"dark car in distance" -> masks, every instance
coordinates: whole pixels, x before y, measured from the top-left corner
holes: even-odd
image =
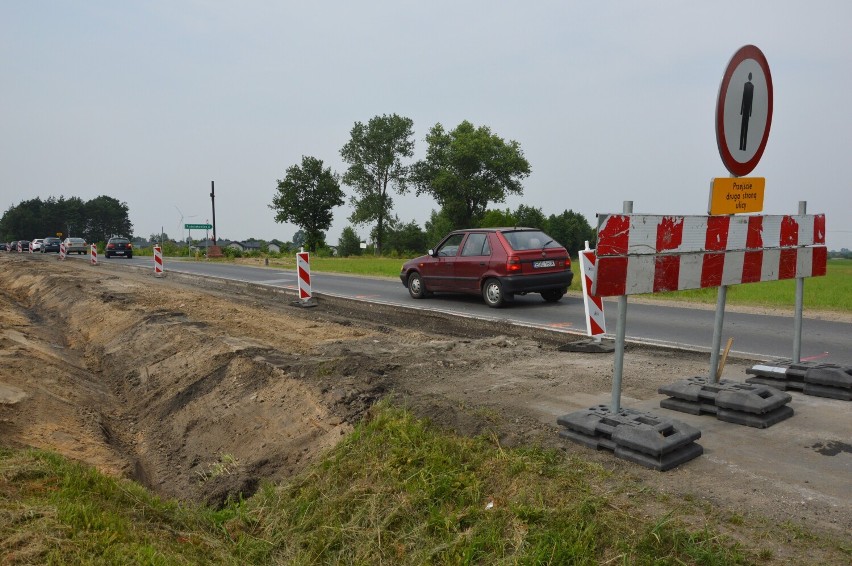
[[[408,261],[401,267],[400,278],[413,298],[420,299],[437,292],[480,294],[489,307],[501,307],[515,296],[539,292],[546,302],[557,302],[563,297],[573,278],[570,256],[563,246],[537,228],[489,228],[457,230],[450,233],[428,254]]]
[[[61,240],[57,237],[46,237],[42,242],[41,253],[48,253],[53,252],[58,253],[60,250],[60,246]]]
[[[125,257],[129,259],[132,258],[133,252],[131,243],[127,238],[119,237],[114,237],[109,239],[105,247],[105,256],[108,258],[115,256]]]

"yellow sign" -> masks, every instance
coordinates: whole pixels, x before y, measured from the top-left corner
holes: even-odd
[[[708,209],[709,215],[719,215],[762,212],[763,208],[765,185],[765,178],[759,177],[734,177],[732,178],[714,178],[712,182]]]

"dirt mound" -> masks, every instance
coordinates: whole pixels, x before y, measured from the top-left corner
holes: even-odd
[[[561,353],[557,347],[573,338],[567,335],[320,296],[318,308],[298,309],[281,291],[170,276],[160,280],[145,272],[37,257],[0,255],[0,434],[7,444],[43,447],[89,463],[107,472],[134,478],[162,495],[218,504],[230,495],[251,495],[262,480],[279,481],[299,471],[347,434],[375,401],[387,395],[436,424],[466,434],[492,433],[504,446],[537,443],[575,452],[652,486],[676,500],[704,499],[732,514],[758,513],[782,521],[793,520],[827,532],[848,533],[852,527],[852,504],[849,500],[852,453],[821,454],[817,447],[847,442],[852,420],[845,404],[797,395],[794,404],[796,417],[765,431],[679,413],[675,418],[702,428],[705,456],[662,475],[559,439],[556,416],[609,401],[613,361],[610,355]],[[659,410],[659,385],[706,371],[706,355],[630,347],[625,362],[623,405],[645,410]],[[743,379],[747,361],[729,361],[726,373]]]

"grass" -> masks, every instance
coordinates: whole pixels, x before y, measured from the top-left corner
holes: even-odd
[[[688,501],[674,503],[620,474],[614,475],[583,459],[537,448],[503,449],[493,437],[465,438],[439,431],[408,413],[383,403],[373,409],[372,415],[319,462],[287,485],[265,485],[250,499],[229,503],[220,511],[157,498],[132,482],[113,479],[52,454],[30,450],[0,450],[0,555],[5,563],[99,564],[265,564],[472,564],[741,564],[758,562],[772,556],[764,534],[755,533],[753,549],[743,526],[737,525],[739,543],[709,526],[691,527],[696,514],[706,517],[706,510]],[[798,536],[799,542],[843,558],[844,550],[810,536]],[[647,514],[646,502],[658,507],[662,500],[669,511],[662,515]]]

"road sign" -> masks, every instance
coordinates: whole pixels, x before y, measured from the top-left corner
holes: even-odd
[[[185,224],[184,227],[186,229],[199,229],[208,230],[212,228],[212,224]]]
[[[711,184],[710,198],[708,206],[709,215],[719,215],[762,212],[764,199],[765,177],[747,177],[729,178],[715,178]]]
[[[771,75],[765,55],[756,46],[746,45],[736,52],[729,63],[723,76],[718,95],[716,113],[716,131],[717,143],[723,163],[732,175],[739,177],[747,175],[755,168],[765,149],[770,129],[773,110],[773,88]]]

